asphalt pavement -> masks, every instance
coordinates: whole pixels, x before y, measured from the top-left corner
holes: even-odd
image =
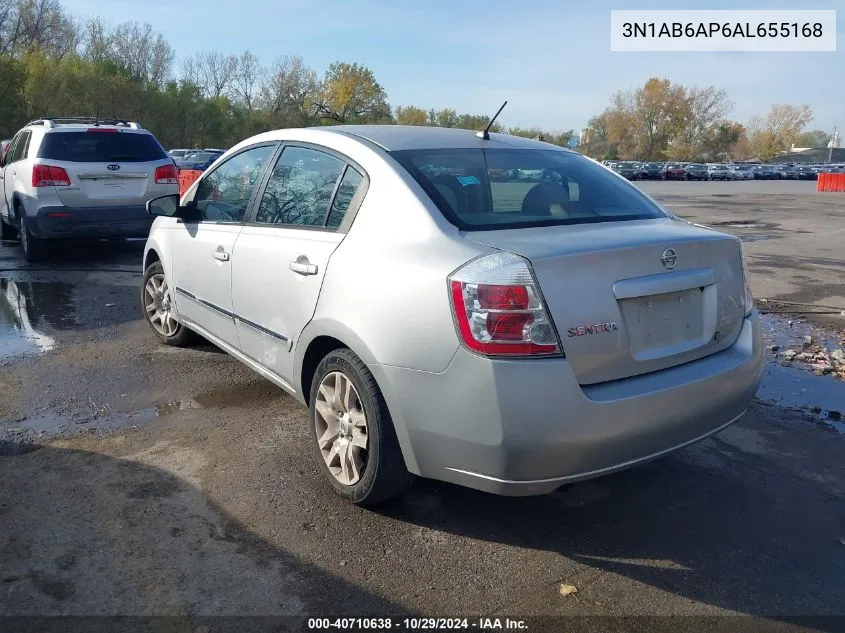
[[[287,395],[210,344],[184,350],[158,346],[139,314],[141,242],[88,245],[67,250],[56,261],[33,267],[23,262],[17,243],[2,242],[0,254],[0,615],[384,615],[587,616],[577,622],[601,631],[617,621],[607,616],[699,616],[680,620],[647,621],[649,628],[670,621],[672,630],[701,630],[710,615],[756,616],[718,621],[719,629],[764,630],[790,626],[793,616],[845,616],[845,429],[830,412],[845,409],[844,382],[770,361],[768,388],[740,422],[716,436],[666,458],[612,476],[569,486],[543,498],[500,498],[436,482],[419,481],[407,497],[372,511],[341,502],[323,481],[309,450],[305,410]],[[738,233],[745,240],[755,294],[783,301],[845,307],[837,275],[845,264],[841,244],[845,198],[811,192],[810,183],[639,183],[678,215]],[[797,316],[812,309],[797,306],[795,315],[771,316],[768,336],[786,346],[809,332],[841,346],[842,318],[834,314]],[[826,400],[819,415],[796,408],[807,394]],[[838,630],[845,618],[804,623],[808,630]],[[796,380],[808,387],[781,401]]]

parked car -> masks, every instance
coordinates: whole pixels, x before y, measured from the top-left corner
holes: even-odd
[[[493,134],[481,142],[473,131],[406,126],[339,126],[263,133],[234,146],[185,193],[152,200],[147,207],[157,217],[145,246],[142,312],[157,338],[164,344],[187,345],[195,331],[288,392],[309,408],[310,442],[318,466],[336,492],[355,503],[372,504],[403,492],[414,474],[507,495],[546,494],[567,483],[612,472],[667,453],[719,431],[741,417],[753,399],[764,365],[758,316],[753,307],[739,239],[673,217],[644,194],[578,153],[529,139]],[[488,170],[557,172],[557,180],[530,184],[516,177],[490,185]]]
[[[634,180],[638,179],[639,173],[639,164],[634,162],[626,161],[614,163],[611,168],[618,173],[629,180]]]
[[[692,163],[685,165],[686,171],[685,180],[709,180],[709,173],[707,168],[705,165],[696,163]]]
[[[208,167],[224,153],[221,151],[201,151],[195,153],[189,154],[177,163],[180,170],[193,170],[204,171]]]
[[[729,165],[729,179],[737,181],[740,180],[755,180],[755,171],[753,166],[744,164]]]
[[[707,166],[708,180],[730,180],[730,171],[726,165],[722,164],[712,164]]]
[[[195,151],[190,149],[172,149],[168,151],[168,155],[174,159],[174,160],[178,161],[185,157],[186,155]]]
[[[666,163],[659,172],[659,180],[686,180],[687,172],[685,166],[675,163]]]
[[[662,167],[662,163],[652,162],[646,162],[640,164],[638,171],[638,179],[644,179],[653,180],[658,179]]]
[[[773,166],[769,165],[759,165],[755,168],[754,173],[755,179],[761,180],[776,179],[778,178],[778,172]]]
[[[144,206],[152,198],[178,192],[178,170],[155,137],[135,122],[80,118],[42,118],[30,122],[16,134],[0,165],[3,192],[0,198],[0,225],[4,240],[19,236],[27,260],[39,260],[49,255],[51,244],[60,239],[87,237],[146,237],[152,222]]]
[[[795,168],[799,180],[816,180],[818,173],[812,166],[806,165],[800,165]]]
[[[790,165],[778,165],[773,168],[775,169],[777,178],[787,180],[787,179],[798,180],[798,172],[794,166]]]

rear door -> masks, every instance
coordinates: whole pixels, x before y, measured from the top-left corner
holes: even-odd
[[[330,256],[341,242],[366,191],[367,181],[363,170],[340,155],[315,146],[287,145],[274,166],[261,197],[256,201],[254,217],[242,230],[235,245],[232,285],[233,301],[241,350],[285,381],[292,384],[294,343],[313,315]]]
[[[38,152],[39,161],[64,168],[70,177],[70,186],[54,188],[60,201],[66,207],[76,208],[126,206],[143,206],[149,199],[174,192],[174,183],[169,181],[156,182],[156,169],[173,163],[156,139],[148,131],[108,127],[74,128],[69,129],[55,128],[46,133]]]
[[[239,347],[232,305],[232,265],[235,242],[242,229],[246,214],[268,162],[276,150],[278,144],[270,143],[247,148],[233,155],[203,176],[194,192],[192,201],[187,201],[197,215],[180,223],[173,234],[173,277],[172,284],[175,288],[177,308],[181,317],[234,347]]]

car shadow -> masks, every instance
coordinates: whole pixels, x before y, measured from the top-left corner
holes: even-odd
[[[202,454],[174,447],[148,449],[127,460],[76,450],[1,442],[0,456],[0,521],[3,527],[0,537],[0,613],[4,616],[133,615],[180,616],[173,626],[158,627],[149,621],[102,622],[97,630],[126,630],[143,623],[142,630],[195,631],[210,616],[243,616],[229,619],[215,617],[209,631],[304,630],[305,617],[334,615],[347,617],[408,614],[408,610],[280,549],[239,523],[196,486],[204,464]],[[80,619],[72,620],[79,630],[94,630]],[[21,623],[36,628],[37,619]],[[158,466],[165,463],[180,476]],[[56,622],[42,630],[55,630]]]
[[[676,454],[611,476],[567,486],[548,496],[520,498],[499,497],[439,482],[419,481],[407,501],[391,504],[380,511],[387,516],[421,526],[484,541],[557,553],[572,561],[692,600],[735,612],[765,616],[844,615],[845,604],[845,478],[837,454],[838,437],[816,429],[809,431],[820,439],[807,442],[766,420],[762,406],[740,426]],[[813,467],[803,462],[813,454]]]

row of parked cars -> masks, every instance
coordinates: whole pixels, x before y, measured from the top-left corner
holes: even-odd
[[[647,162],[625,161],[603,161],[604,164],[629,180],[815,180],[821,171],[845,171],[845,165],[744,164]]]

